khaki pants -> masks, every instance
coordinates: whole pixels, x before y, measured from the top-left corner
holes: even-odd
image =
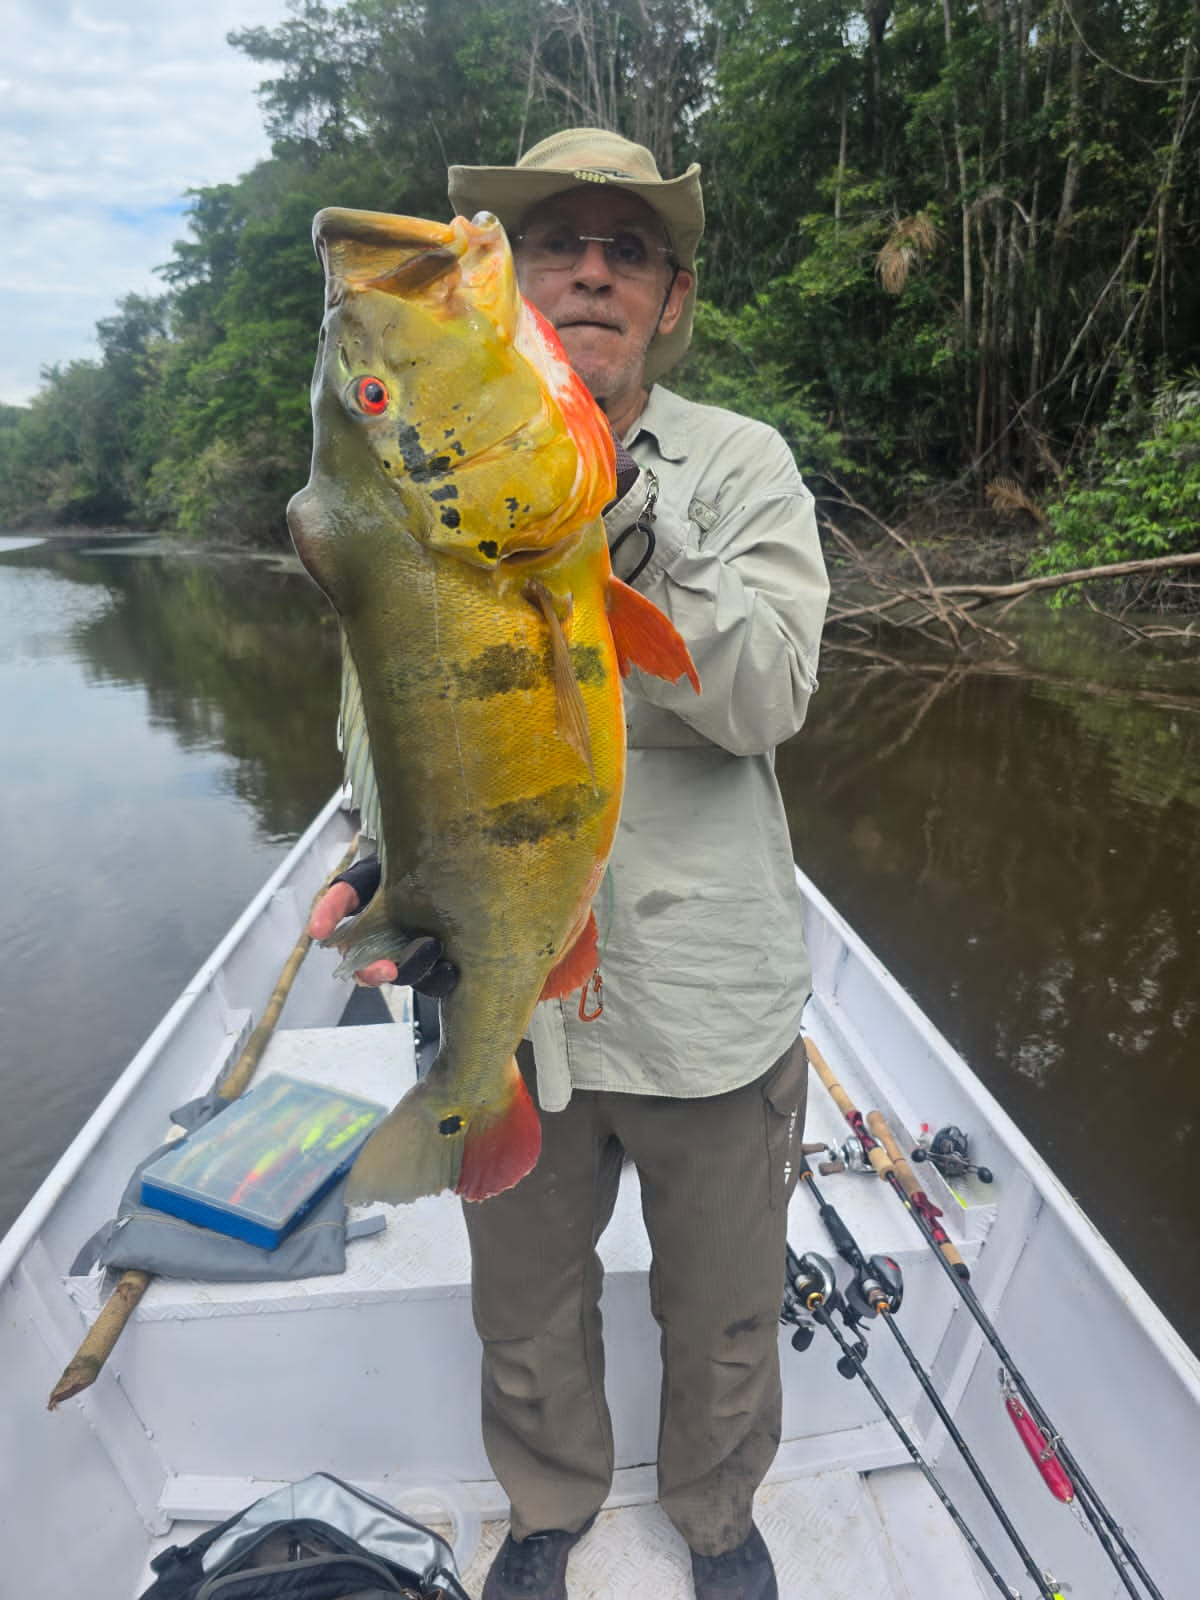
[[[603,1386],[604,1364],[599,1305],[603,1270],[595,1247],[612,1214],[625,1154],[639,1171],[644,1219],[652,1250],[650,1307],[661,1329],[662,1375],[658,1468],[660,1502],[692,1550],[714,1556],[736,1546],[750,1532],[752,1499],[778,1448],[782,1410],[777,1331],[784,1276],[787,1203],[794,1188],[807,1084],[804,1049],[799,1040],[763,1077],[728,1094],[693,1100],[577,1090],[564,1111],[543,1116],[543,1149],[538,1165],[516,1188],[485,1202],[464,1205],[472,1253],[474,1319],[483,1344],[483,1436],[492,1468],[510,1500],[513,1537],[547,1529],[578,1530],[602,1506],[611,1485],[614,1446]]]

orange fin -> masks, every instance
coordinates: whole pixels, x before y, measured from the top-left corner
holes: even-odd
[[[550,593],[543,584],[535,580],[526,585],[525,594],[541,611],[549,627],[556,698],[556,725],[558,734],[577,752],[587,767],[594,784],[595,776],[588,719],[561,622]]]
[[[627,677],[630,666],[635,665],[652,675],[674,683],[686,674],[696,693],[700,693],[700,681],[685,642],[668,618],[647,598],[614,576],[609,579],[607,598],[608,618],[622,675]]]
[[[516,1185],[535,1166],[541,1151],[541,1128],[540,1117],[514,1059],[510,1062],[507,1096],[500,1104],[482,1108],[469,1119],[462,1151],[461,1167],[456,1192],[465,1199],[475,1201],[487,1199]]]
[[[539,998],[543,1000],[563,998],[587,983],[598,964],[598,931],[594,911],[589,910],[586,923],[571,945],[565,950],[547,976]]]

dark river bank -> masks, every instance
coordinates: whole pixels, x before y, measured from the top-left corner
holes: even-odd
[[[829,651],[808,729],[778,755],[798,859],[977,1071],[1191,1344],[1200,1349],[1200,1234],[1191,1176],[1200,1106],[1200,662],[1123,651],[1118,637],[1090,614],[1029,612],[1020,664],[958,668],[918,650],[887,663]],[[0,936],[0,1229],[9,1224],[155,1022],[337,783],[337,631],[325,603],[302,574],[267,560],[207,560],[155,553],[155,546],[26,547],[0,537],[0,868],[10,909]]]

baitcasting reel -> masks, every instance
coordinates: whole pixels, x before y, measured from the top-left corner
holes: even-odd
[[[969,1143],[967,1135],[955,1125],[948,1125],[930,1137],[927,1124],[922,1126],[920,1142],[911,1153],[911,1158],[915,1164],[929,1160],[946,1179],[959,1178],[967,1174],[974,1174],[982,1184],[990,1184],[993,1180],[991,1169],[973,1164],[969,1158]]]
[[[850,1314],[848,1319],[855,1323],[882,1313],[893,1314],[898,1310],[903,1298],[903,1280],[900,1266],[893,1258],[874,1254],[857,1273],[845,1296]]]
[[[795,1327],[791,1342],[794,1349],[801,1352],[807,1349],[814,1338],[814,1314],[841,1305],[841,1300],[832,1266],[824,1257],[811,1252],[797,1258],[789,1246],[788,1252],[783,1306],[780,1320]]]

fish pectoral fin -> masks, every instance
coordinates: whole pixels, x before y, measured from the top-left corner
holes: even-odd
[[[578,933],[568,945],[546,977],[539,999],[544,1000],[564,998],[587,983],[599,965],[599,947],[598,930],[594,912],[589,908],[586,920]]]
[[[686,675],[696,693],[700,693],[700,681],[685,641],[662,611],[643,595],[614,576],[609,579],[606,599],[608,618],[622,676],[627,676],[631,665],[673,683]]]
[[[359,677],[346,633],[343,627],[341,695],[338,724],[338,743],[343,755],[344,777],[360,815],[360,832],[373,841],[382,871],[386,869],[382,824],[382,813]]]
[[[541,1150],[541,1119],[513,1058],[492,1102],[458,1109],[435,1065],[429,1077],[414,1086],[364,1144],[349,1173],[346,1190],[347,1203],[358,1204],[373,1200],[399,1204],[452,1188],[466,1200],[483,1200],[516,1185],[535,1166]]]
[[[364,909],[347,923],[340,925],[320,943],[325,948],[336,948],[342,951],[342,958],[334,977],[348,977],[374,961],[385,959],[400,963],[401,958],[411,953],[409,949],[413,935],[396,929],[389,918],[383,896],[379,892]]]
[[[550,636],[556,705],[556,731],[580,757],[586,766],[594,785],[595,775],[588,718],[560,618],[553,597],[543,584],[532,579],[525,587],[525,595],[542,613],[547,623]]]

